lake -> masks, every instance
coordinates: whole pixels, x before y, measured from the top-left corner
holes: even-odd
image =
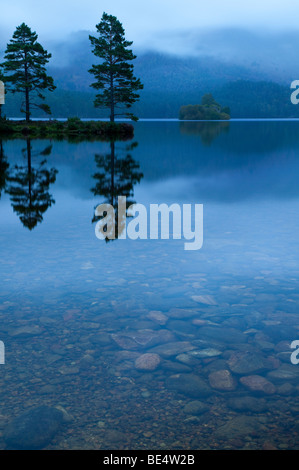
[[[5,345],[5,364],[0,364],[0,448],[95,449],[298,449],[299,369],[291,343],[299,338],[298,300],[299,258],[299,121],[258,121],[241,122],[136,122],[134,140],[125,142],[30,140],[5,140],[1,141],[0,216],[1,231],[0,341]],[[121,239],[117,225],[115,240],[98,239],[94,230],[101,217],[95,216],[95,207],[105,202],[114,206],[119,195],[127,196],[127,206],[136,202],[149,209],[150,204],[203,204],[203,244],[201,250],[184,250],[185,239]],[[15,419],[25,414],[34,424],[28,441],[21,436],[11,437],[19,425]],[[45,426],[43,440],[34,433],[43,406],[48,406],[51,424]],[[57,418],[54,411],[58,408],[63,419]],[[62,422],[49,429],[55,419]]]

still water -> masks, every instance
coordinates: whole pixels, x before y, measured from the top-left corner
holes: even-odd
[[[5,344],[5,364],[0,364],[0,448],[97,449],[299,449],[299,365],[291,362],[291,342],[299,339],[298,292],[299,174],[299,122],[253,122],[220,123],[139,122],[135,125],[135,136],[132,142],[76,142],[41,140],[1,140],[0,258],[0,340]],[[118,195],[126,195],[128,204],[203,204],[203,247],[196,251],[184,251],[184,240],[99,240],[95,235],[95,207],[105,201],[114,205]],[[20,422],[28,410],[33,430],[27,441],[17,436]],[[35,424],[42,421],[43,406],[47,406],[50,418],[39,433],[42,437],[34,435]],[[63,419],[54,415],[58,408]]]

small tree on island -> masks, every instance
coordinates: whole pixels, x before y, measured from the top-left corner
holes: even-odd
[[[96,107],[110,108],[110,121],[114,122],[116,115],[124,115],[133,120],[139,120],[134,114],[124,111],[129,108],[140,98],[137,92],[143,88],[142,82],[133,75],[134,65],[127,62],[134,60],[136,57],[129,48],[134,42],[125,40],[125,32],[122,25],[116,17],[103,12],[100,23],[95,26],[99,34],[99,38],[89,36],[93,48],[92,52],[98,57],[102,59],[101,63],[97,65],[93,65],[89,72],[95,76],[96,82],[91,85],[95,89],[101,91],[96,96],[94,103]],[[115,112],[119,109],[123,112]]]
[[[50,108],[46,103],[37,103],[32,100],[35,95],[42,101],[46,99],[42,92],[44,90],[54,91],[55,87],[53,82],[53,78],[47,75],[45,67],[51,56],[37,41],[38,35],[34,32],[23,22],[21,25],[17,27],[10,42],[7,46],[4,58],[5,60],[2,65],[5,74],[4,78],[5,82],[9,84],[9,90],[13,93],[19,92],[24,94],[24,100],[21,106],[21,112],[25,113],[26,121],[30,121],[31,111],[32,107],[41,109],[48,114],[52,114]]]

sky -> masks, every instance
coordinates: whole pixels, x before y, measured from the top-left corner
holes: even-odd
[[[68,0],[0,0],[1,4],[0,29],[0,40],[8,42],[16,27],[23,22],[27,23],[32,29],[38,33],[40,43],[44,39],[49,40],[62,39],[71,33],[81,30],[94,31],[96,24],[100,21],[103,11],[116,16],[124,26],[127,39],[134,41],[135,45],[145,47],[150,43],[160,43],[162,48],[175,37],[194,30],[203,30],[219,28],[234,27],[251,30],[270,31],[283,31],[298,30],[299,0],[166,0]]]

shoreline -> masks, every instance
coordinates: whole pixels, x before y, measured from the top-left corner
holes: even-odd
[[[20,120],[4,119],[0,120],[0,138],[51,138],[75,140],[81,139],[98,140],[108,140],[115,139],[128,140],[134,138],[134,129],[133,125],[125,122],[95,121],[89,120],[84,121],[78,118],[69,118],[63,121],[53,120],[32,120],[28,122],[24,120]]]

